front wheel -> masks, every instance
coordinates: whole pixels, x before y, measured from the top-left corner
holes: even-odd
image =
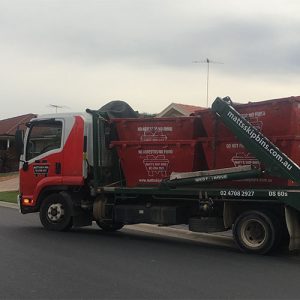
[[[45,228],[49,230],[60,231],[64,231],[70,229],[72,226],[72,220],[71,209],[67,201],[64,196],[58,193],[55,193],[50,195],[44,199],[40,209],[40,219],[42,224]]]
[[[270,214],[264,212],[258,211],[247,211],[239,216],[236,221],[233,228],[233,233],[235,241],[238,246],[243,252],[261,254],[266,254],[275,248],[279,238],[280,231],[278,227],[276,222],[275,217]]]

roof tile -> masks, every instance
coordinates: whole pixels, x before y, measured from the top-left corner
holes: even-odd
[[[25,128],[25,124],[31,120],[33,118],[37,116],[34,114],[26,114],[24,115],[23,115],[6,119],[2,120],[0,120],[0,135],[11,135],[11,136],[15,135],[15,133],[19,125],[19,129],[23,129]]]

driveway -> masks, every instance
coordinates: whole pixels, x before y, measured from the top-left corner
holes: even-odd
[[[17,191],[19,188],[19,178],[17,174],[16,176],[12,177],[7,178],[9,179],[2,178],[0,182],[0,192],[9,191]]]

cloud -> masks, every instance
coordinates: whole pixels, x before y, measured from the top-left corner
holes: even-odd
[[[211,65],[211,96],[229,94],[227,90],[238,98],[248,99],[254,97],[275,97],[273,90],[284,97],[284,85],[288,96],[298,84],[300,60],[299,52],[300,36],[300,20],[297,13],[300,8],[298,1],[286,0],[261,1],[215,0],[118,0],[111,1],[51,0],[0,0],[0,31],[1,63],[0,76],[1,83],[0,96],[17,104],[24,110],[27,106],[22,101],[25,96],[35,104],[30,109],[33,113],[35,108],[42,112],[46,105],[57,99],[63,104],[75,109],[84,109],[77,101],[82,103],[83,99],[95,99],[91,104],[92,108],[100,106],[97,101],[115,98],[126,98],[141,110],[143,104],[146,111],[155,112],[177,99],[192,104],[199,103],[200,97],[205,104],[206,65],[191,63],[195,60],[210,59],[223,62],[223,65]]]
[[[10,4],[2,12],[2,22],[0,30],[2,36],[8,45],[21,49],[31,55],[40,55],[47,56],[49,60],[68,60],[78,64],[98,65],[110,63],[120,63],[133,64],[141,67],[154,65],[165,65],[171,68],[192,68],[191,62],[196,59],[203,59],[207,57],[224,62],[223,73],[251,73],[298,72],[299,55],[296,53],[300,43],[300,19],[278,19],[276,15],[245,15],[244,11],[239,16],[236,12],[218,17],[221,13],[220,9],[214,14],[207,16],[205,12],[213,11],[213,5],[208,6],[210,2],[206,1],[192,1],[198,14],[191,14],[191,9],[185,9],[181,15],[181,1],[175,1],[176,5],[172,5],[173,2],[147,1],[141,1],[92,1],[86,6],[80,1],[46,1],[38,2],[34,1],[22,2],[14,8]],[[233,8],[229,5],[228,11]]]

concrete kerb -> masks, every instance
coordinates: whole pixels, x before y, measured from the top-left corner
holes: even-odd
[[[170,227],[162,226],[147,224],[140,224],[136,225],[127,225],[126,228],[134,230],[148,233],[152,233],[158,235],[184,239],[186,240],[195,241],[203,243],[221,245],[230,247],[234,244],[232,236],[228,235],[224,235],[221,233],[207,234],[209,233],[198,233],[189,231],[189,230]]]
[[[5,207],[16,209],[18,209],[18,205],[16,203],[12,203],[3,201],[0,201],[0,206]]]
[[[123,228],[131,229],[130,230],[142,232],[149,233],[161,236],[165,236],[179,238],[203,243],[214,244],[220,244],[220,243],[224,246],[232,247],[233,241],[232,237],[230,235],[222,233],[206,234],[208,233],[197,233],[189,231],[185,229],[175,228],[163,226],[154,225],[150,224],[138,224],[136,225],[127,225]],[[18,205],[14,203],[5,202],[0,200],[0,207],[3,207],[15,209],[19,209]]]

